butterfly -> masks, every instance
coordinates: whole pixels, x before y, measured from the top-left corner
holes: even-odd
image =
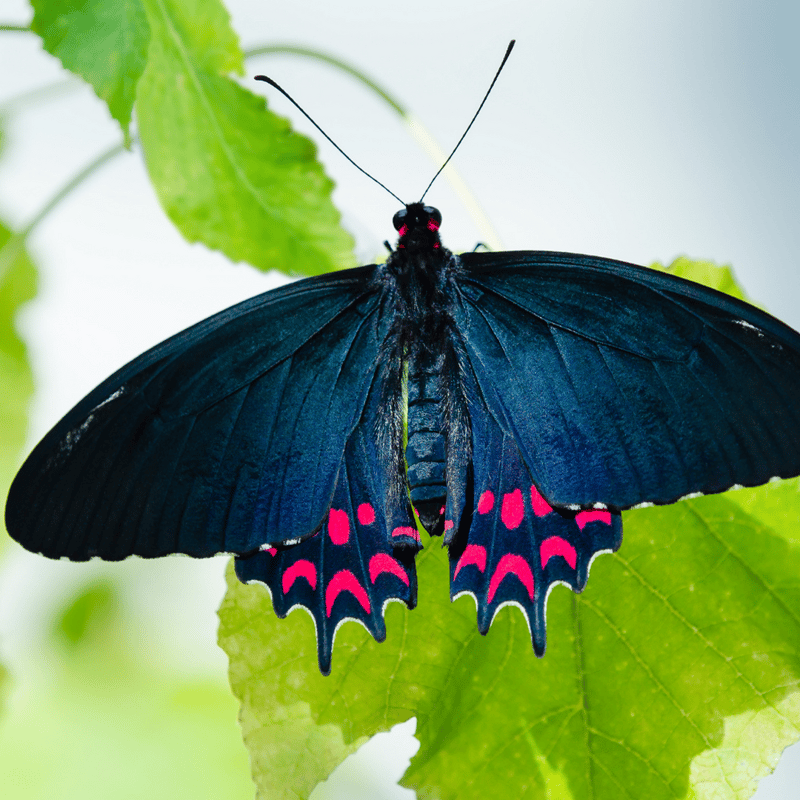
[[[378,642],[386,638],[384,611],[387,602],[417,603],[415,557],[421,546],[419,526],[448,546],[451,598],[469,593],[476,602],[478,629],[485,634],[501,607],[515,604],[525,616],[537,656],[546,650],[545,609],[550,590],[560,583],[582,592],[594,557],[621,547],[623,509],[800,475],[800,334],[749,304],[672,275],[605,258],[541,251],[452,253],[440,242],[441,213],[421,201],[403,206],[392,221],[399,237],[386,262],[302,280],[235,305],[154,347],[112,375],[72,409],[36,446],[15,477],[6,504],[6,529],[25,548],[52,558],[115,560],[183,553],[197,558],[232,552],[240,581],[266,585],[280,618],[299,605],[315,619],[319,668],[329,674],[336,630],[347,619],[361,622]],[[512,41],[489,92],[514,46]]]
[[[449,548],[451,597],[474,596],[480,632],[486,633],[499,609],[510,603],[523,610],[537,655],[545,651],[545,600],[556,583],[582,591],[594,556],[620,548],[622,510],[800,474],[800,334],[744,302],[675,276],[604,258],[558,252],[449,252],[440,241],[441,212],[412,202],[394,216],[398,244],[385,263],[311,278],[254,297],[181,332],[124,366],[89,394],[48,433],[24,463],[11,487],[6,508],[7,530],[26,548],[52,558],[114,560],[182,553],[197,557],[233,552],[239,579],[267,586],[279,617],[302,605],[315,619],[320,670],[329,673],[335,631],[345,619],[359,620],[378,641],[385,639],[384,607],[393,600],[414,608],[417,589],[414,559],[421,545],[417,522]]]

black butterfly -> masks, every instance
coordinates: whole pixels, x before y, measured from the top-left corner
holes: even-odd
[[[545,603],[550,588],[560,581],[581,592],[594,556],[620,547],[622,509],[800,474],[800,335],[765,313],[728,296],[671,275],[603,258],[551,252],[452,253],[439,243],[439,210],[414,202],[394,216],[400,240],[386,263],[307,279],[243,302],[180,333],[131,362],[90,393],[34,449],[11,486],[6,511],[7,529],[24,547],[50,557],[76,560],[235,553],[238,578],[267,585],[279,617],[299,604],[310,611],[316,623],[320,669],[328,674],[335,629],[346,619],[360,620],[378,641],[385,637],[383,609],[391,599],[416,604],[414,557],[420,546],[416,520],[450,547],[451,595],[473,594],[483,634],[502,605],[515,604],[526,614],[537,655],[545,649]]]

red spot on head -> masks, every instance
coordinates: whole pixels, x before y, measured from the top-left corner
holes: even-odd
[[[336,545],[344,545],[349,541],[350,528],[349,518],[344,510],[330,508],[328,522],[328,531],[331,541]]]
[[[433,245],[433,249],[437,249],[440,248],[440,244],[439,242],[435,242]]]
[[[477,509],[478,513],[485,514],[491,511],[494,506],[494,495],[490,490],[486,490],[480,496]]]
[[[311,587],[312,591],[316,589],[317,577],[317,573],[315,565],[311,562],[304,559],[300,559],[288,567],[284,572],[282,576],[282,588],[284,594],[288,593],[297,578],[302,577],[306,579]]]
[[[325,594],[326,610],[327,617],[330,617],[334,603],[337,597],[341,592],[346,591],[350,592],[362,606],[366,613],[371,613],[371,607],[369,598],[365,589],[359,582],[351,571],[347,570],[339,570],[332,578],[327,586]]]
[[[514,554],[506,554],[500,560],[491,579],[486,602],[491,603],[498,588],[505,576],[509,574],[515,574],[525,587],[532,602],[534,598],[534,580],[530,566],[522,556]]]
[[[463,566],[475,565],[481,573],[485,571],[487,554],[485,547],[474,544],[468,544],[458,561],[454,572],[453,579],[455,579]]]
[[[408,576],[403,568],[397,560],[385,553],[379,553],[372,556],[369,563],[369,572],[371,583],[375,583],[380,574],[387,572],[398,577],[406,586],[410,585]]]
[[[589,510],[578,512],[575,517],[575,521],[581,530],[590,522],[595,521],[600,521],[609,525],[611,524],[611,512],[604,510],[597,509],[595,510]]]
[[[505,526],[511,530],[516,529],[521,524],[524,514],[524,508],[521,490],[516,488],[513,492],[505,493],[503,497],[501,512],[501,518]]]
[[[419,543],[420,537],[418,530],[416,528],[409,526],[401,526],[396,528],[391,532],[392,537],[396,537],[407,536],[412,538]]]
[[[430,231],[434,232],[438,231],[440,226],[438,225],[434,219],[428,219],[427,223],[427,227]]]
[[[540,517],[544,516],[552,512],[553,508],[549,504],[542,496],[534,484],[530,488],[532,505],[535,516]]]
[[[565,559],[572,569],[575,569],[577,560],[576,551],[573,545],[561,537],[557,536],[550,536],[541,543],[540,548],[540,552],[542,568],[546,566],[550,558],[554,556],[561,556]]]
[[[358,520],[361,525],[371,525],[375,520],[375,514],[373,506],[368,503],[363,503],[358,506],[357,513]]]
[[[405,236],[408,232],[408,226],[406,225],[402,225],[398,231],[398,234],[401,238]]]

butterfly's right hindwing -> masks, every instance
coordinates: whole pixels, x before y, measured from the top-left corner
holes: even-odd
[[[516,605],[523,611],[530,630],[534,652],[542,656],[546,645],[546,601],[554,585],[561,582],[579,593],[585,588],[591,562],[598,553],[616,551],[622,542],[622,522],[620,513],[597,509],[578,510],[554,509],[541,495],[512,435],[502,430],[488,409],[468,365],[463,372],[472,443],[469,480],[457,475],[453,483],[466,485],[466,513],[461,512],[448,494],[445,525],[449,546],[451,599],[470,593],[476,601],[478,630],[486,635],[496,614],[504,605]]]
[[[160,344],[118,371],[77,405],[34,449],[13,483],[6,510],[7,529],[24,547],[51,557],[121,559],[131,554],[152,557],[174,552],[204,557],[218,552],[253,553],[265,542],[275,543],[310,536],[326,516],[347,440],[361,415],[389,321],[382,316],[379,290],[372,288],[373,266],[299,282],[241,303]]]

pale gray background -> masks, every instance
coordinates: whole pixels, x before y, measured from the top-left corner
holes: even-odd
[[[448,150],[461,134],[511,37],[519,42],[499,85],[456,159],[457,168],[490,218],[504,247],[572,250],[645,263],[685,255],[732,263],[752,298],[795,327],[800,327],[800,103],[800,4],[778,0],[675,0],[668,2],[561,0],[557,2],[449,0],[395,3],[231,0],[228,4],[245,46],[283,41],[324,49],[353,62],[396,94]],[[39,229],[30,246],[43,270],[41,298],[24,314],[23,325],[32,341],[38,384],[31,441],[39,437],[79,398],[124,361],[182,327],[282,279],[230,266],[218,255],[185,244],[164,219],[135,153],[119,159],[82,188]],[[295,57],[250,61],[248,73],[267,72],[288,87],[356,160],[408,201],[416,199],[436,168],[389,109],[345,75]],[[19,109],[7,131],[6,150],[0,165],[0,214],[22,225],[65,180],[120,135],[101,104],[83,87],[49,103]],[[127,598],[150,622],[154,644],[187,670],[225,670],[225,660],[214,644],[223,563],[175,559],[151,564],[128,562]],[[104,565],[66,565],[15,552],[0,570],[0,637],[3,658],[19,671],[30,657],[30,633],[74,586]],[[357,238],[361,260],[371,260],[390,228],[397,202],[370,183],[326,145],[320,153],[338,185],[335,198]],[[0,35],[0,102],[60,78],[60,69],[30,35]],[[410,792],[391,787],[414,748],[405,732],[361,762],[374,777],[355,776],[364,797],[410,797]],[[443,211],[445,240],[452,249],[469,249],[484,236],[444,180],[425,198]],[[786,752],[776,775],[761,782],[758,800],[795,800],[800,794],[800,749]],[[21,0],[3,0],[0,21],[28,21],[29,13]],[[338,793],[329,786],[314,797],[357,797],[344,776]],[[281,98],[272,99],[275,110],[296,116]]]

